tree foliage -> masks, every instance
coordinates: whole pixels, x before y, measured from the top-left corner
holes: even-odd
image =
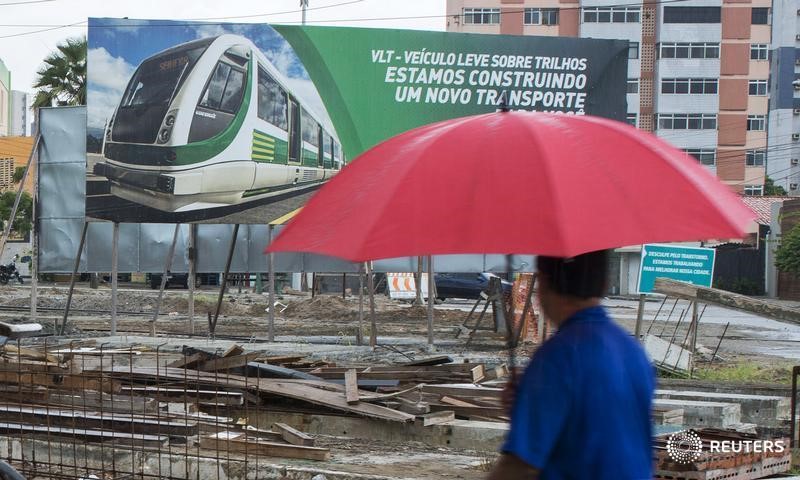
[[[18,236],[23,237],[31,231],[32,225],[32,209],[33,205],[32,198],[27,192],[23,192],[12,226],[12,231]],[[5,228],[16,198],[16,192],[10,191],[6,191],[0,195],[0,227]]]
[[[86,79],[87,41],[85,36],[68,39],[58,45],[56,51],[50,53],[44,60],[44,64],[37,72],[37,76],[33,87],[37,89],[32,108],[69,105],[86,105]]]
[[[782,236],[781,244],[776,251],[776,259],[775,263],[777,268],[782,271],[800,275],[800,223],[791,229],[788,233]]]
[[[14,184],[21,182],[25,173],[26,168],[24,167],[16,167],[14,171],[12,179]]]
[[[780,185],[775,185],[774,180],[766,176],[764,186],[764,195],[769,196],[787,196],[788,192]]]

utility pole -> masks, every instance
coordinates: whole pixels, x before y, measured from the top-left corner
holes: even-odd
[[[306,25],[306,11],[308,6],[309,0],[300,0],[300,5],[302,9],[302,25]]]

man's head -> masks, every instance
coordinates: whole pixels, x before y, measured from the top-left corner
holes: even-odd
[[[537,257],[537,269],[539,277],[539,294],[541,306],[546,316],[557,323],[561,323],[567,314],[571,315],[574,311],[596,303],[605,294],[607,282],[608,264],[608,251],[596,251],[569,258],[562,258],[541,256]]]

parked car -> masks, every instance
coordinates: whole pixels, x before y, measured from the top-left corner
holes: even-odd
[[[442,300],[449,298],[474,299],[480,298],[480,293],[488,288],[489,284],[489,279],[497,276],[491,273],[439,273],[434,275],[437,299]],[[502,288],[505,294],[510,294],[512,290],[512,283],[502,279]]]
[[[166,283],[165,288],[169,288],[171,286],[178,286],[182,288],[188,288],[189,275],[186,273],[174,273],[168,272],[167,282]],[[158,273],[151,273],[149,276],[149,282],[150,288],[155,289],[161,288],[160,287],[162,279],[162,274]]]

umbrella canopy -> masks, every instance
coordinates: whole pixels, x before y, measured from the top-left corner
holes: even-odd
[[[268,248],[268,252],[288,251],[316,253],[358,261],[405,256],[469,253],[532,254],[569,257],[590,251],[643,243],[697,240],[713,238],[740,238],[754,215],[731,191],[695,160],[656,137],[619,122],[596,117],[528,112],[499,112],[449,120],[414,129],[387,140],[365,152],[322,187]]]

